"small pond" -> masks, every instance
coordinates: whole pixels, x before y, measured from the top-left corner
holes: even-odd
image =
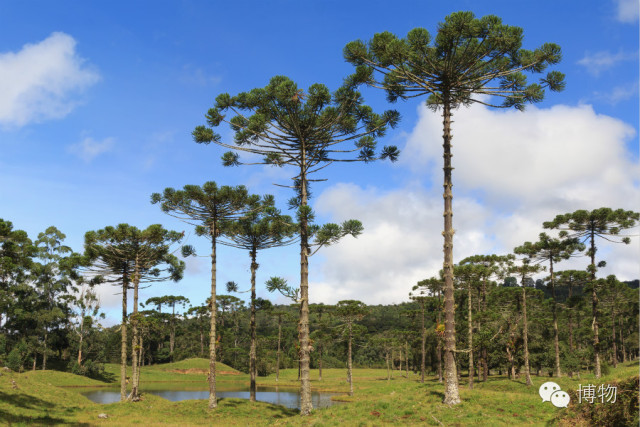
[[[297,389],[278,387],[257,387],[256,400],[279,405],[294,409],[299,409],[300,397]],[[209,399],[209,390],[165,390],[155,389],[145,390],[143,388],[142,392],[156,395],[168,400],[173,401],[205,399]],[[80,393],[94,402],[104,404],[118,402],[120,399],[120,393],[119,389],[107,388],[88,388]],[[217,389],[216,392],[217,399],[228,398],[234,398],[249,399],[250,392],[247,387],[234,387],[233,390]],[[328,393],[312,392],[312,403],[314,408],[322,408],[327,407],[340,402],[333,402],[330,397],[338,393]]]

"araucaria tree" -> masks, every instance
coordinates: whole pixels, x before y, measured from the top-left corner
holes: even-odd
[[[554,338],[555,368],[555,377],[561,377],[558,322],[555,283],[554,265],[562,260],[566,260],[573,256],[576,251],[582,251],[585,247],[576,239],[563,239],[553,238],[544,233],[540,233],[538,242],[532,243],[527,241],[521,246],[514,249],[515,253],[529,256],[535,262],[549,262],[549,285],[551,289]]]
[[[545,87],[555,92],[564,88],[564,75],[556,71],[549,72],[539,83],[528,84],[523,72],[542,73],[548,65],[558,63],[561,58],[560,48],[554,44],[545,44],[533,51],[522,49],[523,32],[521,28],[504,25],[499,17],[489,15],[477,20],[471,12],[456,12],[446,17],[444,23],[440,23],[434,40],[424,28],[414,28],[403,40],[388,32],[378,33],[369,42],[353,41],[344,47],[345,59],[357,67],[351,80],[386,90],[389,101],[423,96],[427,96],[427,105],[434,110],[441,109],[443,118],[444,196],[444,233],[445,323],[445,387],[444,404],[460,404],[455,363],[455,339],[454,310],[452,197],[451,128],[452,111],[462,105],[477,103],[493,107],[524,109],[526,103],[540,102],[543,98]]]
[[[284,166],[293,166],[296,171],[290,187],[296,191],[296,196],[290,200],[290,207],[298,209],[297,216],[300,240],[300,309],[299,332],[301,371],[301,416],[309,415],[312,409],[309,369],[310,360],[309,332],[308,258],[311,254],[310,241],[314,233],[312,209],[307,205],[310,195],[309,182],[324,180],[309,176],[335,162],[371,161],[387,158],[393,161],[398,157],[397,147],[386,146],[379,155],[375,153],[376,139],[384,135],[388,126],[394,127],[400,117],[396,111],[387,111],[380,115],[373,112],[371,108],[363,104],[362,97],[353,84],[348,83],[332,94],[323,84],[312,84],[306,93],[287,77],[277,76],[272,78],[266,88],[258,88],[233,97],[228,94],[222,94],[217,97],[215,106],[206,115],[208,126],[198,126],[192,134],[197,143],[214,143],[232,150],[223,155],[223,165],[230,166],[249,164]],[[235,133],[235,145],[223,142],[213,128],[227,122]],[[346,223],[341,227],[337,225],[325,230],[333,233],[332,242],[347,234],[352,234],[349,229],[354,223]],[[237,151],[261,156],[260,160],[253,159],[248,163],[242,163]],[[355,146],[344,146],[351,141]]]
[[[162,211],[183,221],[194,226],[198,235],[205,236],[211,240],[211,291],[210,304],[211,316],[210,321],[209,374],[208,378],[209,386],[209,397],[208,408],[212,409],[217,407],[216,388],[216,315],[217,311],[216,302],[216,244],[221,232],[220,226],[222,221],[230,221],[239,219],[258,208],[259,195],[250,195],[244,186],[231,187],[227,186],[218,187],[215,182],[206,182],[202,187],[194,185],[186,185],[183,190],[176,190],[172,188],[166,188],[162,194],[156,193],[152,194],[151,199],[152,204],[160,203]]]
[[[249,365],[250,375],[250,401],[256,401],[256,381],[257,371],[256,356],[257,352],[256,347],[257,342],[256,329],[256,273],[259,266],[257,262],[257,251],[282,246],[286,246],[295,242],[296,225],[289,216],[283,215],[273,206],[274,202],[272,196],[265,196],[260,209],[239,220],[225,222],[222,226],[227,239],[220,242],[226,245],[249,251],[251,262],[250,266],[251,274],[250,330],[250,361]]]
[[[347,361],[347,376],[350,388],[349,394],[352,396],[354,392],[353,386],[352,369],[352,344],[353,338],[354,322],[360,320],[368,313],[367,306],[360,301],[354,300],[344,300],[337,303],[335,312],[338,317],[341,318],[344,324],[348,342]]]
[[[132,390],[129,398],[137,401],[139,383],[138,360],[140,356],[140,350],[138,322],[138,292],[140,284],[170,280],[179,281],[182,277],[186,264],[171,253],[171,245],[182,240],[182,233],[165,229],[159,224],[154,224],[143,230],[127,224],[120,224],[116,227],[106,227],[102,230],[86,232],[85,237],[85,254],[91,264],[90,271],[100,276],[103,281],[122,287],[121,364],[121,400],[126,400],[127,324],[127,289],[133,289],[133,310],[130,318],[133,331],[132,346]]]
[[[522,292],[522,305],[523,327],[524,366],[525,372],[526,385],[529,386],[533,385],[530,374],[530,367],[528,343],[528,335],[529,331],[528,327],[527,308],[527,298],[526,300],[528,283],[532,283],[531,276],[536,273],[544,270],[544,267],[538,264],[531,264],[531,258],[525,257],[519,265],[514,265],[510,268],[510,272],[519,276],[521,280]]]
[[[574,238],[588,245],[587,254],[590,258],[590,264],[587,271],[590,273],[592,301],[592,319],[594,362],[594,372],[597,379],[601,377],[600,343],[599,336],[598,302],[596,275],[597,268],[605,266],[606,262],[600,261],[597,265],[595,257],[597,249],[595,242],[596,237],[601,238],[610,242],[630,244],[630,236],[620,236],[620,231],[635,227],[640,219],[640,213],[621,209],[614,210],[603,207],[592,211],[580,210],[562,215],[558,215],[553,221],[543,223],[544,228],[561,230],[562,237]]]

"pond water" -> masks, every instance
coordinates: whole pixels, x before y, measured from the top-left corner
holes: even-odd
[[[257,387],[256,400],[279,405],[294,409],[299,409],[300,397],[297,389],[270,387]],[[170,390],[152,389],[146,391],[142,389],[142,392],[157,395],[165,399],[173,401],[205,399],[209,399],[209,390]],[[119,389],[103,388],[84,391],[80,393],[94,402],[104,404],[118,402],[120,399],[120,393]],[[234,398],[249,399],[250,393],[247,386],[240,389],[236,387],[232,390],[217,389],[216,392],[218,399],[225,398]],[[323,408],[338,403],[331,400],[331,396],[336,395],[336,393],[328,393],[312,392],[312,403],[314,408]]]

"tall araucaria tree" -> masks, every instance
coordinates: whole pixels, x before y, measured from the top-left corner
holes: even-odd
[[[555,285],[554,264],[574,256],[577,251],[583,251],[585,246],[576,239],[563,239],[553,238],[544,233],[540,233],[538,242],[532,243],[527,241],[521,246],[514,249],[514,253],[528,255],[535,262],[549,262],[549,285],[551,289],[552,297],[552,307],[554,338],[555,368],[555,376],[560,378],[561,374],[559,343],[558,318]]]
[[[260,210],[249,214],[245,217],[235,221],[226,221],[222,226],[226,238],[221,243],[233,247],[248,250],[251,262],[250,266],[251,276],[250,323],[250,361],[249,365],[250,375],[250,401],[256,402],[256,388],[257,366],[256,359],[257,351],[256,346],[257,342],[256,329],[256,273],[259,266],[256,260],[258,251],[275,247],[287,246],[297,241],[295,234],[297,227],[289,216],[283,215],[274,207],[274,201],[272,196],[265,196]]]
[[[121,366],[121,401],[126,400],[127,324],[127,289],[133,289],[133,308],[130,318],[133,331],[132,346],[132,390],[128,399],[137,400],[139,383],[138,360],[140,356],[140,349],[138,323],[138,292],[140,284],[171,280],[176,282],[181,280],[185,267],[185,263],[172,254],[171,245],[182,240],[182,233],[165,229],[159,224],[154,224],[143,230],[127,224],[120,224],[116,227],[108,226],[101,230],[86,232],[85,237],[85,254],[90,263],[89,271],[100,276],[103,281],[122,287]]]
[[[544,97],[545,87],[555,92],[564,89],[564,75],[556,71],[550,72],[537,83],[528,84],[524,72],[541,73],[550,65],[560,62],[561,51],[558,45],[548,43],[533,51],[522,49],[523,32],[521,28],[504,25],[499,17],[491,16],[475,19],[473,12],[456,12],[446,17],[444,22],[439,24],[437,34],[433,41],[427,29],[419,28],[412,29],[404,40],[389,32],[377,33],[368,43],[357,39],[344,47],[344,58],[357,67],[351,80],[384,89],[390,102],[427,95],[426,105],[433,110],[441,109],[443,118],[444,197],[444,233],[445,323],[445,387],[444,404],[460,404],[455,363],[455,344],[453,262],[452,183],[451,123],[452,111],[462,105],[466,106],[476,103],[492,107],[524,109],[526,103],[540,102]]]
[[[621,236],[619,231],[635,227],[640,219],[640,213],[621,209],[614,210],[610,208],[603,207],[592,211],[580,210],[562,215],[557,215],[553,221],[543,222],[543,227],[547,229],[560,229],[563,237],[574,238],[588,245],[587,254],[590,258],[590,264],[587,270],[590,274],[592,301],[592,321],[594,356],[594,371],[596,378],[601,378],[601,373],[598,309],[598,303],[596,275],[597,268],[607,265],[603,260],[597,264],[595,258],[597,248],[595,243],[596,237],[601,238],[610,242],[630,244],[630,236]]]
[[[296,191],[296,196],[290,200],[290,207],[298,209],[297,220],[299,225],[300,247],[300,301],[299,340],[301,355],[301,416],[310,415],[312,408],[310,385],[308,259],[311,253],[309,241],[313,234],[312,226],[313,214],[308,202],[310,195],[310,182],[325,180],[310,177],[316,172],[335,162],[369,162],[379,159],[396,160],[399,153],[395,146],[386,146],[378,156],[375,152],[376,140],[385,134],[387,127],[394,127],[400,118],[396,111],[387,111],[380,115],[364,104],[361,96],[353,84],[348,83],[332,94],[323,84],[313,84],[305,94],[295,83],[285,76],[274,76],[266,87],[254,89],[233,97],[228,94],[218,95],[215,106],[206,115],[208,126],[197,126],[193,133],[194,140],[198,143],[213,143],[232,150],[222,155],[223,165],[230,166],[249,164],[284,166],[292,166],[295,170],[290,187]],[[229,124],[235,133],[235,145],[223,142],[220,136],[212,130],[223,122]],[[261,160],[252,159],[247,163],[242,163],[237,151],[261,156]],[[345,234],[336,228],[335,241]],[[350,142],[355,144],[350,147],[345,145]]]
[[[209,397],[208,408],[212,409],[217,407],[216,388],[216,272],[217,259],[216,252],[217,241],[221,233],[221,222],[236,220],[258,209],[259,195],[250,195],[244,186],[231,187],[227,186],[218,187],[216,183],[211,181],[205,183],[202,187],[194,185],[186,185],[183,190],[176,190],[172,188],[166,188],[162,194],[158,193],[152,194],[151,199],[152,204],[160,203],[162,211],[183,221],[194,226],[198,235],[208,237],[211,241],[211,296],[209,301],[211,310],[209,348]]]

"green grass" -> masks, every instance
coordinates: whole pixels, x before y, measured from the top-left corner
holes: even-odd
[[[487,383],[476,382],[473,390],[468,390],[464,377],[460,389],[462,403],[452,408],[442,404],[443,386],[434,377],[428,377],[422,385],[418,376],[412,373],[406,378],[396,371],[391,381],[386,381],[386,370],[366,369],[354,369],[355,394],[351,397],[347,395],[346,369],[323,369],[323,381],[318,381],[318,372],[314,369],[311,374],[313,390],[340,392],[334,399],[345,403],[314,411],[311,416],[304,418],[298,416],[296,411],[276,405],[239,399],[220,399],[217,410],[209,411],[205,400],[172,402],[147,393],[141,402],[101,405],[93,403],[79,393],[79,389],[71,386],[116,385],[60,372],[44,371],[19,374],[3,370],[0,379],[0,424],[13,424],[129,425],[137,423],[145,425],[237,425],[326,426],[361,425],[365,426],[392,425],[550,425],[567,410],[556,408],[548,402],[542,403],[537,388],[543,383],[550,380],[557,382],[563,390],[576,389],[578,385],[606,383],[638,375],[638,362],[631,362],[620,366],[598,381],[591,375],[584,373],[580,379],[563,377],[559,379],[532,376],[534,385],[528,388],[523,381],[512,381],[504,377],[491,377]],[[144,393],[146,380],[148,389],[155,388],[154,382],[164,382],[165,387],[180,389],[197,385],[206,388],[206,376],[201,373],[178,373],[177,370],[206,370],[209,362],[204,359],[192,359],[171,364],[143,367],[140,385]],[[280,371],[280,380],[276,383],[274,375],[258,379],[258,386],[298,387],[297,370],[289,369]],[[218,376],[218,382],[249,383],[247,374],[236,375],[223,374]],[[109,364],[107,371],[119,377],[119,366]],[[218,371],[235,372],[229,367],[219,364]],[[108,420],[98,420],[98,413],[108,413]]]

